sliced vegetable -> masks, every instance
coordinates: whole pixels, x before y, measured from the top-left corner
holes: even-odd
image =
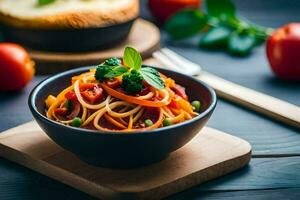
[[[177,109],[181,108],[180,107],[179,103],[173,100],[172,100],[168,106],[169,107]]]
[[[192,113],[193,111],[192,105],[187,101],[184,99],[180,97],[175,100],[179,103],[179,104],[182,109],[189,113]]]
[[[114,97],[121,99],[130,103],[137,104],[144,106],[151,107],[161,107],[167,104],[169,102],[154,101],[138,99],[137,97],[130,96],[118,91],[113,89],[109,87],[104,84],[101,84],[101,85],[105,90],[109,94]]]
[[[118,79],[111,79],[106,82],[106,83],[109,87],[114,88],[120,85],[120,80]]]
[[[55,115],[64,116],[66,116],[68,112],[68,109],[64,107],[62,108],[55,108],[54,111]]]
[[[68,112],[69,111],[72,109],[73,105],[72,100],[67,100],[67,101],[64,106],[66,109],[67,107]]]
[[[103,89],[96,84],[84,83],[85,84],[80,84],[80,87],[81,95],[87,100],[91,103],[95,103],[98,99],[99,100],[103,98]]]
[[[45,101],[46,107],[49,108],[52,104],[56,102],[57,98],[55,96],[51,95],[49,95]]]
[[[178,84],[175,84],[175,87],[171,87],[171,88],[175,93],[181,97],[186,100],[188,100],[188,96],[186,95],[185,88]]]
[[[81,107],[78,101],[76,100],[77,101],[72,101],[72,104],[70,109],[68,109],[68,112],[67,119],[71,119],[70,120],[78,116],[80,112],[80,107]]]
[[[77,100],[77,98],[75,92],[71,91],[70,91],[66,93],[65,96],[67,99],[72,100]]]

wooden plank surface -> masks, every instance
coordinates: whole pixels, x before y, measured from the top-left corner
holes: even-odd
[[[238,138],[210,128],[205,127],[189,144],[172,154],[166,159],[158,163],[140,168],[128,170],[114,170],[94,167],[84,163],[72,154],[60,148],[47,137],[41,130],[35,122],[31,122],[7,131],[0,135],[0,155],[11,160],[71,186],[94,196],[107,199],[117,199],[121,198],[134,199],[160,199],[164,197],[231,172],[242,167],[248,163],[251,156],[251,147],[247,142]]]
[[[223,78],[256,90],[285,100],[300,106],[300,88],[298,84],[284,82],[276,79],[270,70],[265,55],[265,49],[263,45],[255,49],[251,56],[243,58],[235,58],[223,52],[215,52],[199,50],[197,45],[199,38],[195,38],[175,43],[171,43],[163,32],[162,35],[162,46],[166,45],[181,54],[198,63],[206,70]],[[242,108],[220,99],[218,105],[212,117],[207,124],[210,126],[231,133],[248,140],[252,145],[254,155],[261,154],[267,154],[267,157],[279,155],[288,156],[292,153],[300,153],[300,145],[295,143],[300,140],[300,135],[298,131],[294,130]],[[56,199],[79,200],[94,200],[96,199],[74,189],[21,166],[0,158],[0,200],[51,200]],[[295,0],[291,1],[281,0],[268,1],[254,0],[234,0],[238,9],[240,15],[258,24],[273,27],[278,27],[292,21],[300,21],[299,9],[300,7],[300,1]],[[292,189],[278,189],[260,190],[208,192],[202,191],[197,191],[197,187],[189,190],[193,192],[185,192],[180,195],[172,196],[167,200],[187,200],[228,200],[265,200],[269,199],[278,200],[288,199],[293,200],[298,200],[300,188]],[[33,119],[27,107],[27,99],[29,91],[36,83],[45,78],[44,76],[37,76],[31,84],[24,90],[20,92],[7,95],[0,92],[0,114],[1,118],[0,127],[0,132]],[[142,0],[142,16],[150,19],[150,14],[146,8],[148,0]],[[284,170],[284,164],[279,165],[270,166],[279,170]],[[291,174],[297,174],[299,171],[297,167],[289,169]],[[249,176],[245,176],[244,182],[253,181],[255,177]],[[231,180],[222,183],[223,185],[230,184]],[[253,158],[251,163],[255,162],[256,158]],[[275,158],[279,161],[285,158]],[[280,140],[284,140],[282,147]],[[293,179],[291,179],[290,186],[292,186]],[[280,182],[280,180],[273,180],[275,182]],[[218,182],[218,179],[211,182]],[[272,186],[272,181],[268,182]],[[273,158],[264,158],[267,160]],[[265,171],[269,171],[268,167]]]
[[[252,199],[256,197],[260,199],[269,199],[283,197],[279,194],[285,194],[287,198],[280,199],[289,199],[290,195],[294,199],[299,199],[300,186],[299,179],[299,167],[295,166],[300,164],[300,158],[296,157],[293,165],[286,164],[290,162],[290,158],[253,158],[249,166],[231,174],[192,188],[185,191],[169,197],[165,200],[179,200],[187,199],[191,200],[222,199],[226,200],[232,198],[237,200]],[[96,199],[52,179],[46,177],[26,168],[3,159],[0,159],[0,180],[2,192],[0,192],[0,199],[9,199],[16,196],[15,192],[18,191],[17,195],[22,196],[22,200],[49,200],[58,199],[87,200],[96,200]],[[270,168],[275,174],[273,179],[270,175]],[[275,183],[279,187],[272,187]],[[269,175],[264,176],[265,172]],[[279,171],[280,175],[276,175]]]
[[[251,200],[255,199],[256,200],[278,199],[287,200],[285,199],[292,200],[299,200],[300,194],[300,188],[294,188],[292,189],[262,190],[238,191],[216,192],[203,192],[199,193],[195,192],[188,195],[188,199],[191,200],[214,200],[218,199],[225,200],[247,200],[251,199]],[[165,200],[186,200],[187,198],[187,194],[182,193],[182,194],[170,197]]]

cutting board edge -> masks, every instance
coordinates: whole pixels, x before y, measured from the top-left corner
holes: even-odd
[[[252,156],[252,150],[251,148],[249,152],[238,157],[233,158],[217,164],[208,168],[205,169],[188,175],[184,177],[181,178],[183,179],[187,179],[192,176],[194,181],[189,183],[189,184],[182,187],[178,186],[178,181],[180,184],[180,179],[179,179],[168,184],[166,184],[162,187],[157,187],[150,190],[141,192],[133,193],[123,193],[127,196],[131,195],[130,196],[130,200],[159,200],[166,197],[173,195],[201,184],[214,179],[231,173],[244,167],[249,164]],[[222,169],[224,166],[227,167],[225,171],[219,170],[223,172],[221,173],[216,174],[218,173],[213,174],[205,179],[203,179],[199,181],[199,177],[198,176],[206,170],[218,171],[218,169]],[[172,187],[172,185],[176,186],[176,188],[181,188],[180,190],[176,190],[175,192],[169,189],[170,192],[166,192],[165,188]],[[238,159],[241,164],[233,168],[229,168],[228,166],[232,166]],[[182,181],[181,184],[183,184]],[[151,198],[148,197],[150,196]]]
[[[116,190],[105,186],[98,185],[91,181],[89,181],[66,170],[62,169],[50,164],[47,162],[34,157],[24,152],[19,151],[1,142],[1,140],[19,133],[16,131],[21,128],[26,130],[26,127],[34,125],[39,126],[33,121],[29,122],[3,132],[0,136],[0,156],[28,168],[48,177],[63,183],[88,194],[92,196],[104,199],[128,199],[132,200],[136,199],[143,200],[147,200],[151,198],[151,200],[163,198],[197,185],[224,175],[241,168],[248,164],[251,158],[252,149],[250,144],[245,140],[213,128],[205,127],[207,129],[217,133],[224,134],[239,140],[238,145],[233,149],[239,150],[235,157],[230,158],[212,166],[210,166],[199,171],[192,172],[184,177],[179,177],[174,181],[153,187],[150,187],[143,190],[127,191]],[[208,174],[204,179],[200,176],[206,169]]]
[[[179,179],[170,183],[164,185],[163,187],[159,186],[146,191],[133,192],[129,193],[125,192],[115,191],[109,188],[98,185],[84,179],[78,176],[74,176],[69,172],[65,170],[60,169],[44,161],[32,158],[31,156],[2,144],[0,144],[0,155],[4,158],[46,176],[50,178],[63,183],[78,190],[86,193],[92,196],[103,199],[121,199],[140,200],[158,200],[176,193],[181,192],[187,189],[216,178],[225,175],[242,168],[246,166],[250,162],[252,153],[251,147],[248,153],[240,155],[239,157],[233,158],[217,164],[211,167],[210,166],[210,170],[221,173],[212,173],[205,179],[199,180],[198,174],[203,173],[203,170],[194,173],[182,178],[193,177],[193,181],[186,184]],[[237,159],[241,164],[234,167],[231,166],[236,163]],[[184,184],[184,186],[179,186],[177,183]],[[169,188],[168,192],[166,192],[165,188]],[[175,187],[176,190],[169,189]],[[90,183],[85,185],[85,182]],[[176,188],[180,188],[182,189],[177,190]],[[63,179],[59,177],[66,177]],[[208,170],[208,168],[204,169],[204,170]],[[65,176],[61,176],[62,173]],[[150,195],[151,199],[148,199]]]
[[[1,157],[18,164],[26,168],[45,176],[49,178],[60,182],[70,187],[72,187],[78,190],[86,193],[92,196],[104,199],[115,199],[118,193],[108,188],[95,184],[84,179],[78,176],[71,177],[72,173],[62,169],[56,167],[44,161],[36,159],[25,153],[16,150],[0,143],[0,153]],[[61,173],[62,174],[67,178],[62,179]],[[88,182],[90,184],[84,184]],[[91,188],[91,184],[93,187]],[[102,195],[105,193],[106,195]]]
[[[115,191],[109,188],[98,185],[84,179],[78,176],[72,176],[72,173],[65,170],[60,169],[44,161],[36,159],[22,152],[20,152],[14,149],[0,143],[0,153],[1,157],[21,165],[27,168],[35,171],[52,179],[56,180],[65,184],[78,190],[86,193],[92,196],[103,199],[116,199],[145,200],[158,200],[176,193],[181,192],[188,188],[190,188],[221,176],[225,175],[242,168],[246,166],[250,162],[252,153],[251,145],[248,153],[243,154],[238,157],[227,160],[210,167],[210,170],[221,173],[212,173],[205,179],[199,180],[198,174],[203,173],[203,170],[191,174],[182,178],[193,177],[193,181],[186,184],[179,179],[170,183],[164,185],[163,187],[159,186],[146,191],[133,192],[129,193],[125,192]],[[240,165],[232,167],[238,159]],[[178,186],[179,183],[185,185],[183,186]],[[166,192],[165,188],[169,188],[168,192]],[[169,189],[175,187],[176,190]],[[63,179],[60,177],[66,177]],[[182,188],[179,190],[176,188]],[[151,199],[148,199],[150,195]],[[203,169],[208,170],[209,168]],[[88,184],[84,184],[87,182]]]

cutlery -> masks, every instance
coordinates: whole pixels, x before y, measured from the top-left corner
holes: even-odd
[[[217,76],[207,72],[202,69],[200,65],[192,62],[182,56],[167,48],[163,48],[153,53],[154,60],[149,60],[148,63],[158,65],[157,61],[158,62],[167,68],[178,72],[194,76],[201,80],[215,89],[219,97],[225,99],[229,101],[247,108],[261,114],[269,117],[290,126],[300,129],[300,107],[282,100],[262,93],[223,79]]]

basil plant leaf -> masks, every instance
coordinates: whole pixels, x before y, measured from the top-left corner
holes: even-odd
[[[232,29],[228,27],[224,26],[217,26],[219,27],[214,27],[210,29],[207,33],[203,35],[200,41],[200,46],[206,48],[215,48],[227,46],[228,40],[232,32]]]
[[[236,10],[234,5],[231,0],[206,0],[206,5],[209,16],[210,15],[217,18],[222,19],[220,20],[225,21],[228,19],[236,18],[235,15]]]
[[[129,67],[135,70],[140,70],[141,68],[142,62],[142,58],[139,52],[133,48],[131,47],[126,47],[124,52],[123,59],[124,64]]]
[[[176,14],[167,21],[164,27],[165,29],[173,39],[181,39],[194,35],[198,33],[206,26],[207,22],[207,18],[205,14],[199,10],[197,9],[188,9],[181,11]]]
[[[54,0],[38,0],[38,5],[43,6],[43,5],[47,5],[52,3],[56,1]]]
[[[241,56],[245,56],[249,54],[256,45],[256,39],[254,35],[252,34],[247,34],[243,33],[233,32],[230,38],[229,39],[229,45],[228,43],[229,52],[234,55]]]
[[[145,67],[141,68],[140,72],[145,81],[152,86],[159,90],[164,88],[165,86],[164,82],[163,81],[160,76],[159,72],[155,69],[150,67]]]
[[[103,76],[106,78],[114,78],[119,76],[127,72],[128,70],[126,67],[122,66],[119,66],[115,67],[110,71],[108,73]]]

